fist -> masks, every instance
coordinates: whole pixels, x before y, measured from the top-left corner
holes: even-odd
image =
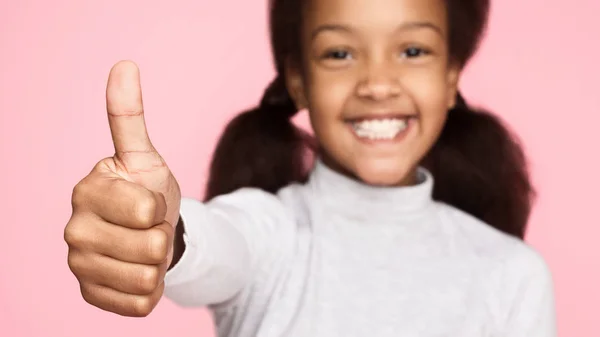
[[[98,162],[90,173],[75,186],[72,196],[72,215],[65,228],[64,237],[68,247],[68,266],[79,281],[82,297],[89,303],[101,309],[122,315],[139,317],[149,315],[162,296],[164,287],[163,279],[172,259],[174,229],[178,220],[181,195],[179,187],[168,167],[150,141],[145,124],[138,68],[132,62],[119,62],[112,68],[107,85],[107,106],[109,123],[116,155]]]

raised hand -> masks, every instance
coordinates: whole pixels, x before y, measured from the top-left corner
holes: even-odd
[[[99,161],[90,173],[75,186],[72,197],[73,212],[64,232],[69,249],[68,262],[70,268],[79,281],[83,298],[89,303],[99,308],[126,316],[146,316],[152,311],[162,296],[164,288],[163,279],[173,255],[173,235],[178,220],[181,196],[178,184],[168,167],[151,142],[146,129],[138,66],[128,61],[118,62],[111,70],[106,91],[108,118],[116,155]]]

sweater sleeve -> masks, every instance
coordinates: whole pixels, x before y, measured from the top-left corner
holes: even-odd
[[[515,259],[511,261],[511,278],[520,280],[515,282],[511,297],[513,301],[508,308],[505,330],[504,337],[519,337],[523,336],[534,337],[553,337],[557,336],[554,291],[551,273],[546,263],[539,253],[528,247]]]
[[[293,224],[288,213],[278,197],[263,191],[248,188],[218,197],[206,203],[189,198],[182,198],[180,213],[184,228],[184,239],[186,246],[182,257],[165,275],[165,296],[181,306],[204,306],[220,304],[229,301],[242,291],[252,279],[254,274],[264,267],[261,262],[266,256],[280,253],[273,252],[268,242],[276,240],[284,240],[289,237]]]

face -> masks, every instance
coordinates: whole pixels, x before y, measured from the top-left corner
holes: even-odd
[[[445,122],[448,110],[454,105],[459,70],[449,64],[447,41],[448,33],[445,0],[313,0],[306,3],[302,31],[302,42],[303,53],[300,67],[288,67],[286,76],[290,93],[299,107],[308,109],[313,129],[321,147],[323,161],[334,169],[373,185],[405,185],[414,183],[416,168],[438,137]]]

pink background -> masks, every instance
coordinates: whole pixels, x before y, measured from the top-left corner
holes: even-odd
[[[239,110],[257,101],[272,74],[266,34],[265,1],[231,0],[212,1],[190,0],[153,1],[1,0],[0,5],[0,179],[2,227],[0,234],[0,336],[177,336],[212,336],[211,318],[203,309],[183,310],[164,299],[152,315],[144,319],[133,319],[105,313],[83,302],[76,281],[68,269],[62,233],[70,214],[70,190],[100,159],[113,153],[104,105],[105,82],[111,65],[121,59],[134,59],[141,68],[148,127],[153,141],[171,166],[186,196],[201,197],[209,155],[225,121]],[[463,89],[467,96],[497,111],[519,132],[531,157],[534,177],[541,195],[532,219],[528,241],[546,257],[555,278],[559,331],[561,336],[600,336],[598,313],[600,278],[599,163],[600,87],[599,0],[503,0],[495,1],[489,35],[480,54],[464,76]]]

